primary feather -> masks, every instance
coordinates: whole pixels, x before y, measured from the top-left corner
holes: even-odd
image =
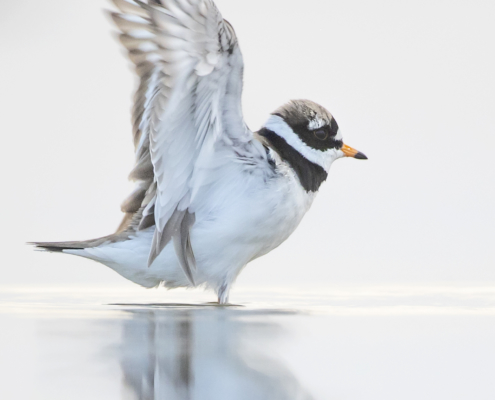
[[[244,123],[241,104],[243,59],[233,29],[221,16],[213,2],[208,0],[192,1],[169,0],[158,3],[145,4],[138,1],[114,0],[115,5],[123,12],[111,14],[121,32],[120,41],[126,48],[140,78],[133,111],[134,141],[136,152],[136,164],[130,176],[136,183],[136,190],[123,202],[122,209],[127,215],[120,230],[125,230],[131,222],[137,225],[137,229],[146,229],[153,222],[156,226],[149,258],[150,266],[171,239],[178,243],[175,247],[185,273],[192,280],[190,271],[194,268],[194,256],[191,247],[180,244],[189,242],[188,234],[194,214],[194,199],[201,187],[210,183],[209,170],[219,163],[219,158],[231,159],[241,154],[248,158],[253,156],[253,136]],[[129,216],[139,212],[141,218],[139,222]],[[192,216],[184,221],[186,215]]]

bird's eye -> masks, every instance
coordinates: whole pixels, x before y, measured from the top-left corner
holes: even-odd
[[[315,131],[314,130],[314,134],[316,138],[320,140],[324,140],[327,139],[328,135],[328,133],[323,129],[319,129]]]

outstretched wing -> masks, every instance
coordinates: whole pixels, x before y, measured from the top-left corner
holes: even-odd
[[[140,77],[140,83],[136,95],[133,116],[136,165],[130,177],[137,181],[137,190],[124,202],[123,209],[129,215],[121,229],[130,224],[137,229],[144,229],[154,223],[156,227],[149,259],[150,265],[170,240],[174,239],[175,248],[180,262],[191,281],[194,262],[188,230],[194,222],[194,215],[190,208],[195,195],[205,180],[209,166],[217,157],[226,157],[239,162],[263,157],[263,149],[244,122],[241,107],[243,60],[233,28],[225,21],[211,0],[153,0],[146,4],[137,0],[112,0],[122,12],[111,14],[121,32],[120,39],[127,49]]]

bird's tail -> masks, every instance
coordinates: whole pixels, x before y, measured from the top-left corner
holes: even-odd
[[[111,240],[112,235],[99,238],[83,241],[76,241],[54,242],[30,242],[26,244],[33,245],[37,249],[46,251],[51,252],[64,252],[64,250],[83,250],[89,248],[97,247],[102,244]]]

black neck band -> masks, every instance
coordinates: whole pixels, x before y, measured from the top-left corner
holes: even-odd
[[[295,149],[286,142],[286,140],[279,136],[274,132],[266,128],[263,128],[257,133],[265,138],[272,149],[277,152],[280,157],[290,165],[297,175],[302,186],[308,192],[316,192],[320,186],[327,178],[328,174],[321,166],[308,160]]]

